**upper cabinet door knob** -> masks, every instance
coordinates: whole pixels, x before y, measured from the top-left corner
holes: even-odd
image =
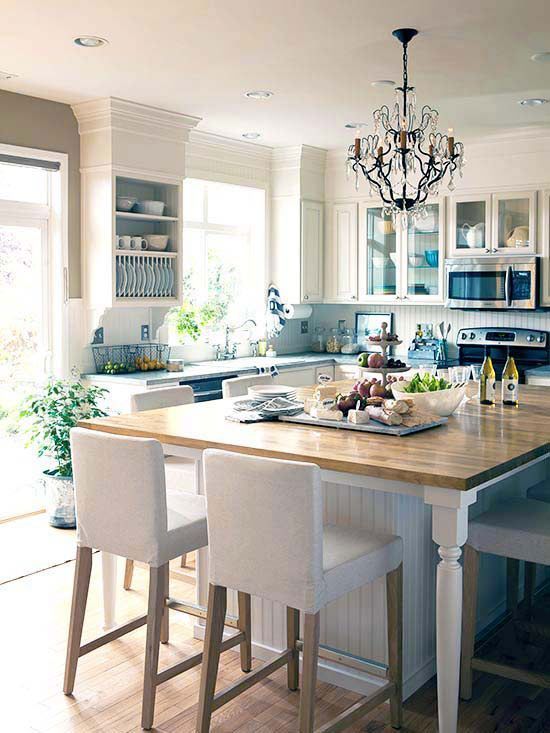
[[[303,296],[304,298],[304,300],[308,300],[309,298],[309,297],[307,294]]]

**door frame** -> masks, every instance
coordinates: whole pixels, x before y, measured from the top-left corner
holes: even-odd
[[[42,218],[46,212],[49,261],[49,283],[51,298],[51,330],[50,334],[51,358],[50,372],[57,377],[66,378],[70,373],[69,348],[69,293],[68,270],[68,168],[69,155],[65,153],[0,143],[0,153],[17,157],[32,158],[59,163],[58,176],[49,175],[48,200],[46,205],[33,204],[28,202],[1,200],[0,205],[1,211],[7,215],[12,214],[24,215],[30,218]]]

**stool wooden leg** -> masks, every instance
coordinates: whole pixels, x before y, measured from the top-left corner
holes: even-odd
[[[403,625],[403,567],[401,563],[399,567],[386,576],[387,609],[388,645],[388,679],[395,684],[395,691],[390,698],[391,724],[393,728],[400,728],[402,724],[402,669]]]
[[[302,684],[299,713],[299,733],[313,733],[314,728],[315,697],[317,674],[319,641],[320,631],[320,613],[314,614],[305,614],[304,621]]]
[[[297,690],[299,686],[299,652],[296,648],[296,643],[299,638],[300,616],[299,610],[287,606],[287,647],[292,650],[292,654],[287,666],[287,678],[288,688],[293,691]]]
[[[181,555],[180,567],[183,568],[185,568],[187,563],[187,554],[182,554],[184,555]]]
[[[161,638],[160,636],[161,643],[168,643],[169,639],[169,607],[164,603],[163,608],[161,630]],[[164,597],[165,599],[169,599],[169,562],[163,568]]]
[[[252,664],[251,635],[251,599],[250,595],[246,593],[238,592],[238,627],[245,635],[245,639],[240,644],[241,670],[246,673],[251,672]]]
[[[92,549],[87,547],[77,547],[75,571],[67,649],[63,691],[67,695],[72,695],[81,643],[81,639],[88,593],[92,564]]]
[[[465,700],[470,700],[472,695],[473,672],[471,662],[474,652],[476,625],[479,560],[479,553],[467,543],[464,548],[463,581],[463,605],[462,628],[461,668],[460,697]]]
[[[524,595],[525,607],[529,615],[531,614],[534,596],[536,588],[536,563],[525,562],[525,572]]]
[[[210,584],[209,588],[206,629],[200,687],[196,729],[196,733],[208,733],[210,729],[210,723],[213,710],[212,706],[215,690],[227,604],[227,592],[225,587]]]
[[[126,559],[125,569],[124,576],[124,582],[123,586],[125,590],[130,590],[132,582],[134,566],[134,560]]]
[[[511,558],[507,558],[507,566],[506,570],[507,574],[507,610],[511,613],[513,617],[517,616],[519,597],[518,582],[519,584],[519,560]]]
[[[165,565],[158,568],[150,567],[148,614],[144,676],[142,711],[142,729],[150,730],[153,724],[157,679],[161,629],[165,599]]]

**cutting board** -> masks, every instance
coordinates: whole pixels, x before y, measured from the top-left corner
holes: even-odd
[[[403,436],[429,429],[445,424],[448,418],[442,417],[435,421],[412,427],[408,427],[401,425],[388,426],[371,419],[367,424],[359,424],[349,423],[345,417],[342,421],[334,421],[314,418],[304,412],[294,416],[279,416],[279,421],[303,424],[318,427],[325,427],[335,429],[359,431],[359,432],[383,434],[395,436]]]

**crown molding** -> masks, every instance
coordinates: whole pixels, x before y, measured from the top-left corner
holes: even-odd
[[[272,165],[272,170],[277,171],[294,168],[306,168],[312,171],[323,172],[326,164],[327,150],[306,145],[292,146],[272,149],[271,161]]]
[[[189,132],[200,122],[201,118],[187,115],[115,97],[108,97],[75,104],[71,107],[78,122],[80,136],[106,130],[114,130],[128,132],[169,140],[173,142],[186,142],[189,136]]]
[[[202,130],[193,129],[190,133],[188,144],[188,153],[202,157],[213,157],[213,153],[230,157],[237,157],[242,160],[246,159],[251,165],[255,162],[264,166],[269,165],[272,149],[264,145],[227,137],[214,133]]]

